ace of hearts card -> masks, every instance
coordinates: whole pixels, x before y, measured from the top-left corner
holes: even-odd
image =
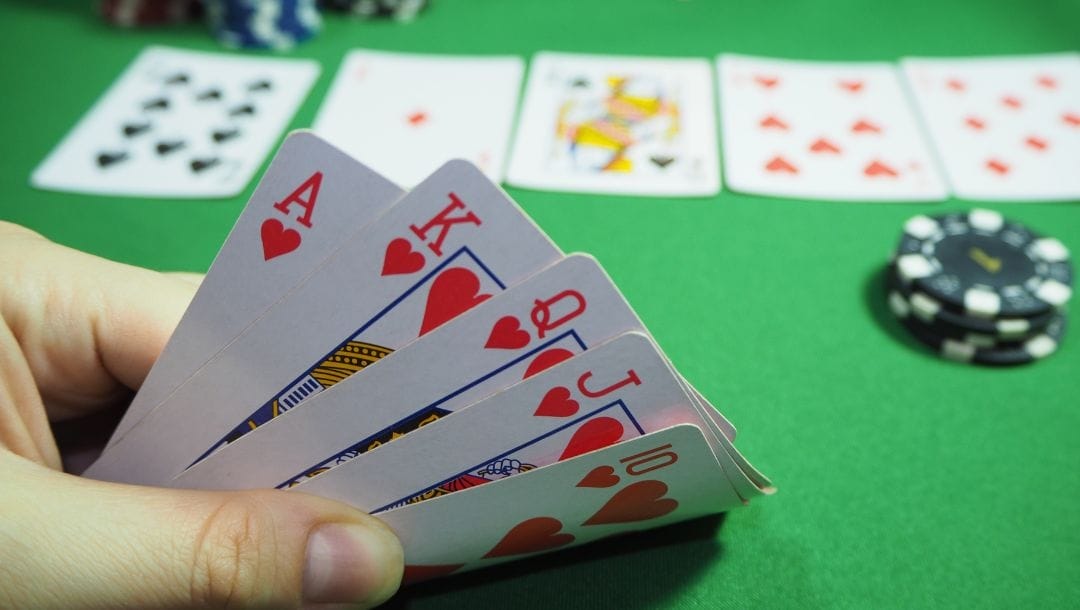
[[[536,55],[533,60],[507,178],[511,185],[546,190],[662,196],[710,196],[720,190],[711,74],[705,60],[581,55],[544,52]]]

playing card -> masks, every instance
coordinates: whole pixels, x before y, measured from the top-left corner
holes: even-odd
[[[187,310],[113,434],[114,439],[124,433],[300,281],[347,238],[387,209],[403,192],[387,180],[309,132],[294,132],[285,140],[227,238]]]
[[[347,55],[315,120],[314,130],[393,180],[406,185],[416,184],[445,161],[456,157],[472,161],[494,182],[501,181],[523,70],[523,61],[517,57],[496,56],[484,57],[406,54],[363,50],[355,50]]]
[[[793,61],[724,54],[718,58],[722,135],[726,181],[733,190],[751,193],[809,198],[866,201],[933,201],[946,198],[946,190],[893,65],[884,63]]]
[[[713,435],[671,366],[648,337],[639,333],[627,333],[589,350],[489,398],[422,427],[404,437],[298,484],[298,491],[345,500],[366,512],[377,512],[496,481],[682,423],[690,423],[700,428],[708,441]]]
[[[1080,52],[1047,55],[950,59],[907,58],[902,61],[903,70],[955,194],[960,197],[988,200],[1080,200]]]
[[[552,190],[668,196],[709,196],[719,191],[719,167],[717,157],[715,120],[710,69],[705,60],[538,53],[533,59],[507,180],[515,186]]]
[[[553,550],[567,548],[616,534],[649,529],[742,506],[697,426],[686,424],[655,432],[561,462],[484,485],[383,512],[378,515],[399,536],[405,551],[405,582],[411,582],[463,572]]]
[[[258,58],[156,47],[145,49],[35,171],[30,182],[40,188],[101,194],[153,197],[224,197],[234,195],[245,187],[310,89],[319,71],[318,63],[310,60]]]
[[[183,484],[201,487],[285,487],[317,471],[345,461],[528,378],[610,338],[629,331],[644,331],[642,324],[599,265],[590,257],[578,254],[566,258],[488,300],[417,341],[383,359],[366,374],[354,376],[295,410],[285,413],[211,455],[185,473]]]
[[[379,219],[354,235],[309,277],[143,419],[143,423],[127,431],[87,472],[88,476],[163,483],[208,452],[327,389],[563,256],[559,250],[498,187],[466,161],[449,162],[410,192]]]

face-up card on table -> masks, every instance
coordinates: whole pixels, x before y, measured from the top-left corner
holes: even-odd
[[[353,236],[313,273],[179,388],[117,442],[87,472],[87,476],[150,483],[167,481],[208,452],[329,388],[383,357],[562,257],[561,252],[523,212],[475,167],[461,160],[447,163],[379,218]],[[171,440],[167,447],[157,446],[164,435]]]
[[[723,54],[718,61],[725,177],[732,190],[758,194],[838,200],[929,201],[944,199],[947,193],[913,111],[908,104],[895,67],[886,63],[793,61]]]
[[[34,172],[30,182],[38,188],[99,194],[183,198],[232,196],[246,186],[305,97],[319,72],[318,63],[307,60],[247,57],[159,47],[145,49]]]
[[[654,343],[643,333],[627,333],[589,350],[482,401],[425,426],[393,442],[333,468],[294,487],[300,491],[341,500],[368,512],[376,512],[493,482],[679,424],[690,423],[700,428],[711,445],[719,444],[678,377]],[[723,456],[723,450],[714,446],[714,454]]]
[[[621,333],[644,330],[638,318],[598,264],[588,255],[572,255],[488,300],[413,343],[379,361],[366,374],[353,376],[295,409],[285,413],[207,457],[179,478],[177,484],[207,488],[285,487],[333,465],[352,458],[513,385]]]
[[[471,161],[496,183],[501,180],[523,72],[523,61],[517,57],[483,57],[409,54],[356,50],[347,55],[315,120],[313,130],[400,184],[413,186],[448,159],[458,158]]]
[[[413,582],[481,568],[550,551],[568,548],[612,535],[644,530],[723,511],[743,505],[724,475],[699,428],[692,425],[679,425],[564,461],[491,483],[380,513],[379,517],[396,532],[405,549],[405,582]]]
[[[1050,55],[949,59],[908,58],[902,61],[903,70],[956,195],[967,198],[991,200],[1080,200],[1080,53],[1063,53]]]
[[[549,190],[666,196],[710,196],[720,190],[711,72],[705,60],[577,55],[541,52],[533,58],[508,174],[508,182],[516,186]]]
[[[113,439],[118,438],[284,295],[355,232],[386,210],[403,193],[395,185],[309,132],[295,132],[288,136],[235,224],[175,331],[114,432]]]

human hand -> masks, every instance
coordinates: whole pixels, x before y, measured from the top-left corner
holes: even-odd
[[[112,262],[59,246],[26,229],[0,221],[0,607],[33,608],[297,607],[328,603],[379,604],[393,594],[400,582],[403,561],[400,543],[383,523],[346,505],[306,494],[273,490],[213,492],[151,488],[93,481],[61,472],[61,458],[50,424],[63,421],[78,427],[78,419],[120,402],[141,384],[198,286],[191,275],[164,274]]]

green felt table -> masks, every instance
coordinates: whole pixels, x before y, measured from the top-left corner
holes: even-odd
[[[419,586],[400,594],[394,603],[410,608],[489,607],[609,607],[704,608],[743,607],[1076,607],[1080,592],[1080,338],[1068,339],[1056,355],[1033,366],[1000,371],[941,361],[906,337],[884,308],[881,272],[904,220],[911,215],[970,207],[974,202],[954,200],[938,204],[871,204],[777,199],[726,192],[700,199],[665,199],[550,193],[509,188],[510,192],[564,250],[592,252],[604,264],[674,362],[739,428],[738,447],[777,484],[779,492],[728,514]],[[542,50],[708,57],[731,52],[826,60],[894,60],[903,55],[960,55],[1074,51],[1079,43],[1080,3],[1075,1],[777,2],[547,0],[542,2],[437,0],[414,24],[376,23],[330,17],[321,36],[289,55],[319,59],[324,71],[291,126],[308,127],[346,50],[356,47],[423,52],[523,55]],[[115,198],[33,190],[27,183],[31,171],[145,44],[213,50],[219,48],[200,26],[135,31],[113,30],[96,20],[90,2],[10,0],[0,5],[0,59],[3,77],[0,218],[25,224],[62,243],[122,261],[167,270],[206,270],[253,187],[231,199],[182,201]],[[1073,252],[1080,252],[1080,208],[1070,204],[985,204],[1059,237]]]

